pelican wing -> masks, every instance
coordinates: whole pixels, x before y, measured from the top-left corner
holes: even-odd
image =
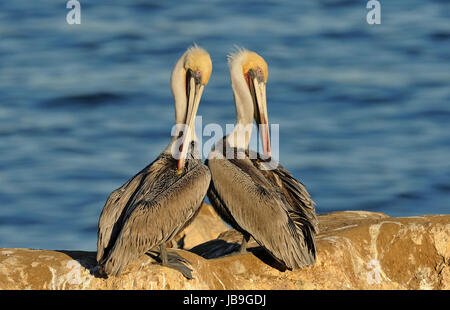
[[[318,224],[318,220],[316,216],[315,209],[315,204],[305,187],[301,182],[294,178],[290,172],[280,165],[278,169],[272,170],[264,171],[265,176],[274,184],[281,184],[280,188],[283,192],[288,200],[289,204],[304,215],[310,222],[315,233],[319,232]],[[276,181],[273,179],[278,179]],[[280,180],[281,182],[277,181]]]
[[[97,260],[99,263],[113,245],[121,228],[121,223],[125,213],[128,203],[133,195],[139,187],[145,172],[147,171],[152,164],[150,164],[120,187],[112,192],[108,198],[103,209],[99,219],[98,228],[97,251]]]
[[[299,181],[295,179],[289,171],[279,164],[277,168],[272,170],[260,170],[267,180],[280,191],[288,203],[291,210],[289,212],[300,234],[304,236],[306,244],[310,252],[315,256],[316,250],[314,238],[314,234],[319,233],[318,220],[315,213],[315,203],[311,198],[304,185]],[[258,159],[252,161],[256,167],[260,167],[263,162]]]
[[[239,226],[241,231],[245,231],[252,235],[254,239],[277,259],[289,268],[295,268],[313,264],[315,256],[310,250],[305,240],[309,238],[303,234],[303,230],[298,228],[297,222],[301,215],[293,208],[289,204],[279,189],[273,185],[253,163],[249,158],[243,159],[209,159],[208,163],[211,173],[214,190],[220,198],[221,206],[234,220]]]
[[[128,263],[142,255],[154,247],[169,240],[184,228],[197,213],[205,197],[210,181],[210,173],[208,168],[202,164],[198,164],[190,169],[184,174],[180,176],[176,175],[175,166],[171,175],[175,176],[176,180],[168,185],[166,178],[159,178],[157,182],[153,182],[151,189],[140,189],[142,193],[137,193],[128,207],[123,220],[123,226],[114,245],[104,263],[104,269],[108,275],[118,275]],[[142,184],[150,184],[143,179]]]
[[[256,160],[252,158],[252,162],[256,168],[258,168],[265,177],[272,185],[276,187],[281,191],[291,207],[298,212],[299,212],[307,219],[310,224],[311,228],[315,233],[319,233],[318,222],[315,212],[315,204],[305,187],[301,182],[294,178],[290,172],[277,162],[270,159],[261,159],[258,153]]]

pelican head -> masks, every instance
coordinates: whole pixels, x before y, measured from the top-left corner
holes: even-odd
[[[195,45],[187,49],[187,50],[176,63],[171,75],[171,85],[172,91],[175,101],[175,117],[177,125],[184,125],[180,157],[178,161],[178,173],[182,173],[184,168],[185,158],[191,142],[196,140],[195,131],[195,119],[199,103],[205,86],[208,82],[212,71],[212,62],[209,54],[201,47]]]
[[[268,66],[264,59],[256,53],[245,49],[238,49],[236,52],[229,55],[228,59],[233,90],[234,91],[236,107],[238,116],[238,123],[240,118],[244,119],[244,122],[249,122],[248,118],[253,116],[258,126],[262,141],[264,154],[270,156],[270,144],[267,109],[266,96],[266,85],[268,77]]]

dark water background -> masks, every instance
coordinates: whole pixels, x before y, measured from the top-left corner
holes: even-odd
[[[66,20],[66,1],[40,1],[16,0],[0,2],[0,247],[20,247],[95,250],[98,218],[108,194],[154,159],[168,143],[174,114],[169,79],[173,63],[195,41],[210,52],[214,65],[213,73],[199,109],[204,123],[234,124],[235,113],[226,60],[227,53],[237,44],[259,52],[269,63],[268,104],[270,121],[280,124],[280,159],[283,165],[306,184],[321,213],[339,210],[359,210],[378,211],[394,216],[450,213],[450,2],[422,0],[381,0],[381,25],[367,25],[366,0],[264,1],[183,1],[176,5],[170,1],[109,1],[80,0],[82,7],[81,25],[67,25]]]

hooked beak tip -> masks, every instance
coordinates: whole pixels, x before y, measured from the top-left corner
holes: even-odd
[[[177,175],[179,175],[183,173],[184,169],[184,160],[181,158],[180,158],[177,163]]]

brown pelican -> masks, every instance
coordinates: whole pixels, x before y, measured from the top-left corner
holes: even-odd
[[[318,230],[318,223],[315,213],[315,206],[303,184],[295,179],[290,172],[273,160],[270,155],[270,144],[266,100],[266,84],[268,76],[268,67],[263,58],[256,53],[239,48],[238,51],[230,55],[228,60],[237,116],[237,121],[234,130],[215,145],[206,162],[211,171],[211,183],[207,194],[211,203],[222,219],[244,235],[239,252],[245,252],[250,235],[285,268],[291,269],[314,264],[316,251],[314,237]],[[264,155],[248,150],[253,118],[258,125],[263,145]]]
[[[186,277],[190,277],[190,269],[180,262],[187,262],[174,253],[167,253],[166,243],[189,224],[198,212],[206,195],[210,180],[209,168],[202,164],[196,145],[194,121],[203,90],[209,79],[212,69],[212,64],[209,54],[202,48],[195,46],[188,49],[174,66],[171,78],[171,86],[175,104],[176,131],[172,140],[158,158],[129,180],[122,186],[111,193],[107,200],[100,217],[98,227],[97,257],[100,275],[119,275],[127,264],[155,247],[159,247],[161,264],[180,270]],[[181,150],[177,160],[173,151]]]

